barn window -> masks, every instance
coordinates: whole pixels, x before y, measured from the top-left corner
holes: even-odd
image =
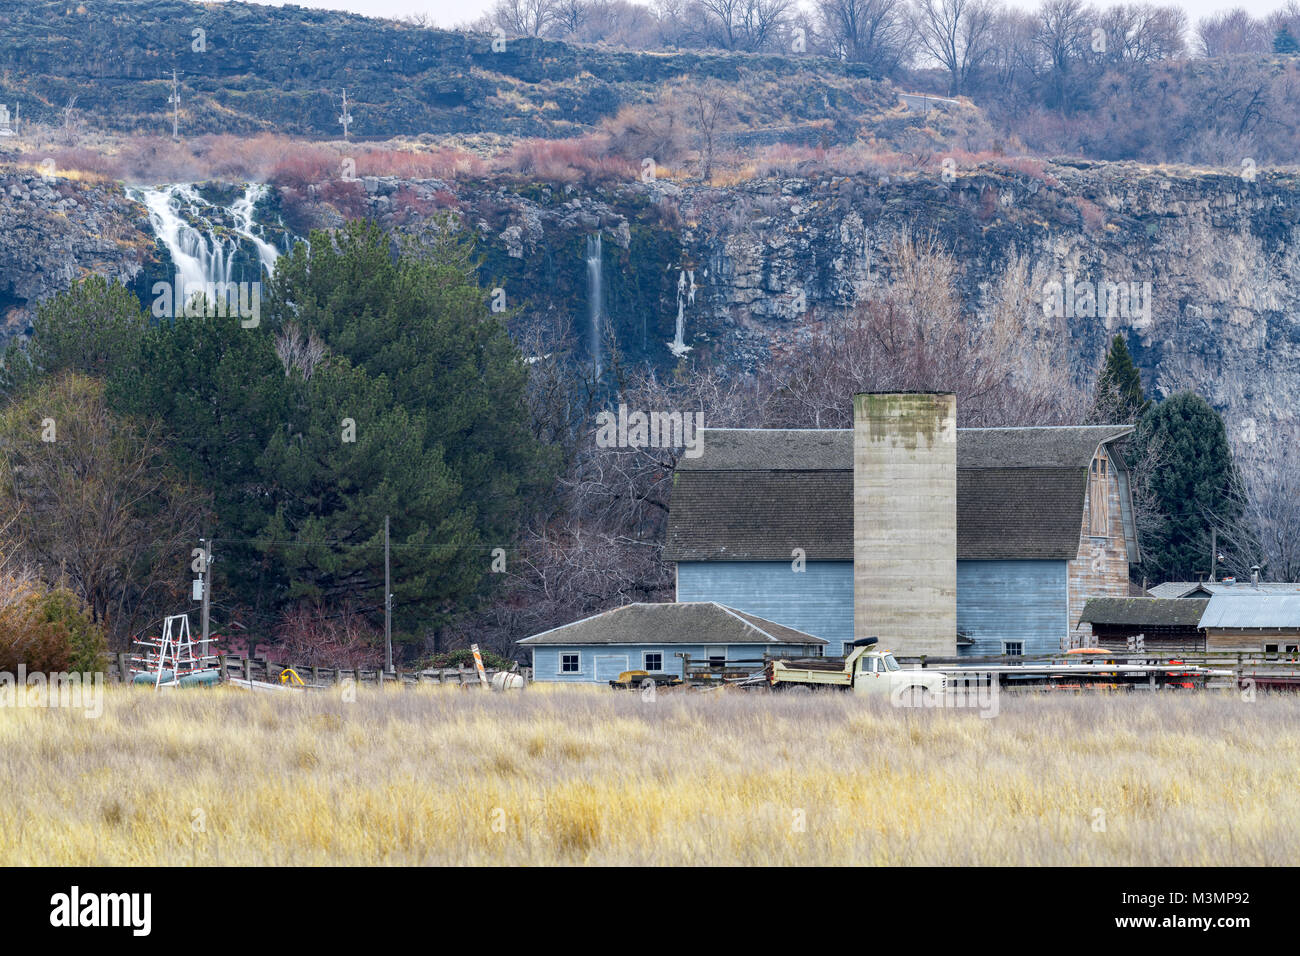
[[[1022,656],[1024,652],[1024,646],[1022,641],[1002,641],[1003,653],[1006,656]]]
[[[643,665],[643,669],[647,671],[656,672],[662,671],[663,667],[663,657],[662,652],[648,652],[644,652]]]
[[[561,673],[580,673],[580,653],[564,653],[560,655],[561,669]]]
[[[1108,459],[1099,453],[1092,461],[1089,480],[1089,514],[1090,536],[1108,536]]]

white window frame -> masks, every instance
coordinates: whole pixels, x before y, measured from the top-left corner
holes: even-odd
[[[1024,656],[1024,640],[1004,640],[1001,642],[1002,648],[1002,656]],[[1008,649],[1010,645],[1014,645],[1019,648],[1019,652],[1013,653]]]
[[[558,656],[558,669],[557,673],[560,675],[579,674],[582,672],[582,662],[581,651],[575,652],[560,652]],[[572,656],[576,658],[577,665],[574,670],[565,670],[565,657]]]
[[[665,653],[661,650],[643,650],[642,655],[642,669],[651,672],[664,672],[664,667]],[[650,667],[647,660],[648,656],[653,654],[658,655],[660,659],[660,666],[656,668]]]

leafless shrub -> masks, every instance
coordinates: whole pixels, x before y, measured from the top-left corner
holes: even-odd
[[[296,323],[288,322],[276,336],[275,347],[277,355],[281,361],[287,376],[296,370],[304,380],[309,380],[315,369],[326,355],[327,349],[323,341],[318,338],[313,330],[305,332]]]

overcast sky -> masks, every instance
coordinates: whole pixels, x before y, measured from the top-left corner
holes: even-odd
[[[368,15],[398,19],[414,13],[428,13],[439,26],[452,27],[475,19],[493,5],[494,0],[297,0],[296,5],[307,7],[342,10]],[[1182,0],[1177,4],[1187,12],[1192,23],[1206,14],[1244,6],[1257,16],[1262,16],[1284,5],[1284,1],[1261,0]],[[1028,9],[1036,9],[1039,0],[1009,0],[1013,5]],[[1103,7],[1111,4],[1112,0],[1096,0],[1094,5]]]

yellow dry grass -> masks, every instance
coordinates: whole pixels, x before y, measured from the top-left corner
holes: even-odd
[[[662,694],[655,702],[594,688],[536,688],[513,696],[450,689],[360,690],[351,704],[340,693],[252,694],[231,689],[155,694],[152,690],[109,687],[103,717],[88,720],[77,710],[0,709],[0,865],[265,864],[1282,864],[1300,859],[1300,698],[1262,695],[1251,703],[1226,693],[1002,698],[1000,716],[984,720],[971,710],[902,711],[847,696],[793,698],[764,694]]]

